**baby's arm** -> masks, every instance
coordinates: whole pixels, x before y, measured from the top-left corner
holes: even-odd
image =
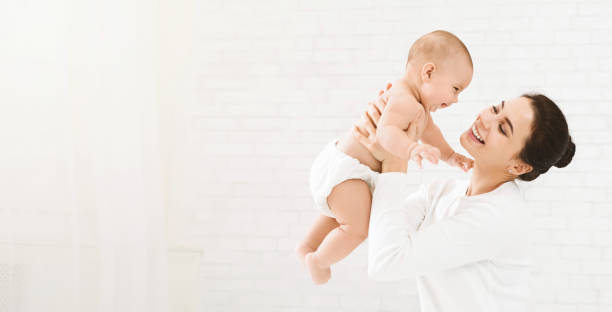
[[[423,110],[419,103],[407,96],[403,96],[399,95],[390,97],[384,109],[380,119],[376,133],[377,140],[382,147],[397,157],[405,159],[410,159],[410,151],[419,138],[408,137],[404,131],[419,115]]]
[[[467,172],[471,168],[473,167],[473,160],[461,154],[457,153],[452,149],[443,136],[439,128],[433,121],[430,114],[428,117],[428,123],[427,127],[421,137],[421,142],[437,147],[440,151],[441,159],[451,166],[456,166]]]
[[[434,123],[432,118],[429,113],[428,116],[427,127],[421,137],[421,142],[437,147],[440,151],[441,155],[441,159],[446,162],[449,158],[454,152],[452,148],[445,139],[438,126]]]

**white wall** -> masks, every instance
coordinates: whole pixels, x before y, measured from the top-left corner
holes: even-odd
[[[612,155],[611,123],[612,51],[612,4],[606,1],[485,1],[480,2],[421,1],[244,1],[218,0],[83,2],[71,1],[4,1],[0,6],[0,61],[0,190],[0,311],[109,310],[103,303],[137,307],[148,305],[164,310],[165,263],[150,261],[135,249],[126,250],[147,261],[128,261],[124,253],[102,255],[86,248],[98,239],[102,228],[115,239],[130,233],[129,220],[161,246],[165,243],[161,199],[167,210],[169,311],[417,311],[418,299],[414,281],[379,283],[367,278],[365,244],[333,268],[333,278],[326,286],[314,287],[292,252],[317,214],[308,190],[307,177],[311,162],[326,142],[349,127],[378,89],[401,73],[410,44],[424,33],[441,28],[454,32],[468,45],[475,63],[474,81],[452,108],[436,113],[435,118],[448,138],[456,138],[473,120],[478,109],[530,90],[546,93],[565,111],[577,148],[575,159],[567,169],[555,170],[524,187],[532,210],[534,269],[532,284],[535,311],[612,311],[612,193],[609,187]],[[99,186],[118,192],[130,190],[131,197],[95,197],[94,170],[113,169]],[[444,166],[425,167],[415,184],[442,177],[467,175]],[[150,302],[119,289],[129,280],[156,283],[131,283],[132,288],[153,289]],[[156,221],[140,222],[139,214],[122,210],[131,199],[140,202],[138,213],[152,213]],[[130,132],[104,128],[111,118]],[[162,191],[138,195],[160,180]],[[99,270],[102,261],[115,270],[114,275]],[[116,209],[96,214],[105,201]],[[122,224],[122,232],[114,232],[113,221]]]
[[[159,125],[160,105],[156,92],[157,82],[158,10],[147,1],[107,1],[101,2],[62,0],[58,1],[1,1],[0,6],[0,175],[0,312],[58,311],[168,311],[167,245],[165,207],[162,200],[166,195],[161,185]]]
[[[203,250],[199,268],[200,311],[418,311],[418,300],[414,282],[377,283],[367,278],[365,244],[334,268],[331,283],[315,288],[294,257],[292,250],[316,216],[308,190],[307,178],[310,163],[325,143],[349,127],[378,89],[401,73],[410,44],[422,34],[437,29],[446,29],[460,36],[471,52],[475,65],[474,79],[456,105],[433,116],[455,148],[459,148],[457,135],[469,126],[481,108],[532,90],[551,96],[566,114],[577,149],[573,163],[563,170],[554,168],[546,175],[527,185],[526,196],[533,213],[533,252],[535,265],[532,284],[535,311],[612,311],[612,191],[609,187],[612,155],[612,104],[610,97],[612,82],[612,3],[605,1],[379,1],[218,1],[193,4],[192,74],[197,83],[184,88],[191,99],[184,104],[185,149],[182,158],[185,187],[183,205],[178,207],[186,221],[176,244]],[[445,166],[434,168],[428,165],[417,183],[442,176],[467,176]]]

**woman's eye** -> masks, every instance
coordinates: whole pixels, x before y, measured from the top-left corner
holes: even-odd
[[[505,136],[506,136],[506,134],[503,129],[501,124],[499,124],[499,129],[501,133]]]

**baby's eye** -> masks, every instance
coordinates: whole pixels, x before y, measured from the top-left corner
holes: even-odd
[[[456,93],[459,89],[457,87],[453,87]]]
[[[493,110],[496,115],[497,113],[498,112],[496,107],[494,106],[492,106],[492,110]]]

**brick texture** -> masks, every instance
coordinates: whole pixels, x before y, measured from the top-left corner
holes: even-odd
[[[458,34],[471,52],[475,66],[473,81],[454,106],[433,115],[452,147],[461,151],[457,135],[468,128],[481,108],[527,92],[542,92],[554,100],[565,112],[577,150],[573,162],[563,170],[554,168],[534,182],[521,184],[534,216],[532,221],[533,273],[532,283],[534,311],[612,311],[612,190],[610,186],[612,170],[612,105],[611,99],[612,81],[612,3],[605,1],[423,1],[228,1],[194,3],[191,19],[189,68],[182,73],[189,85],[180,89],[189,100],[180,107],[185,139],[177,161],[182,161],[184,189],[181,209],[186,216],[180,226],[185,230],[172,244],[189,244],[203,250],[199,280],[202,286],[200,311],[418,311],[418,297],[413,280],[388,283],[373,282],[367,275],[367,247],[363,245],[333,268],[332,281],[323,287],[314,287],[292,251],[318,213],[312,208],[307,179],[311,161],[327,142],[348,129],[380,87],[401,74],[409,47],[421,34],[440,28]],[[467,174],[443,165],[436,167],[426,165],[415,184],[449,176],[468,178]]]

